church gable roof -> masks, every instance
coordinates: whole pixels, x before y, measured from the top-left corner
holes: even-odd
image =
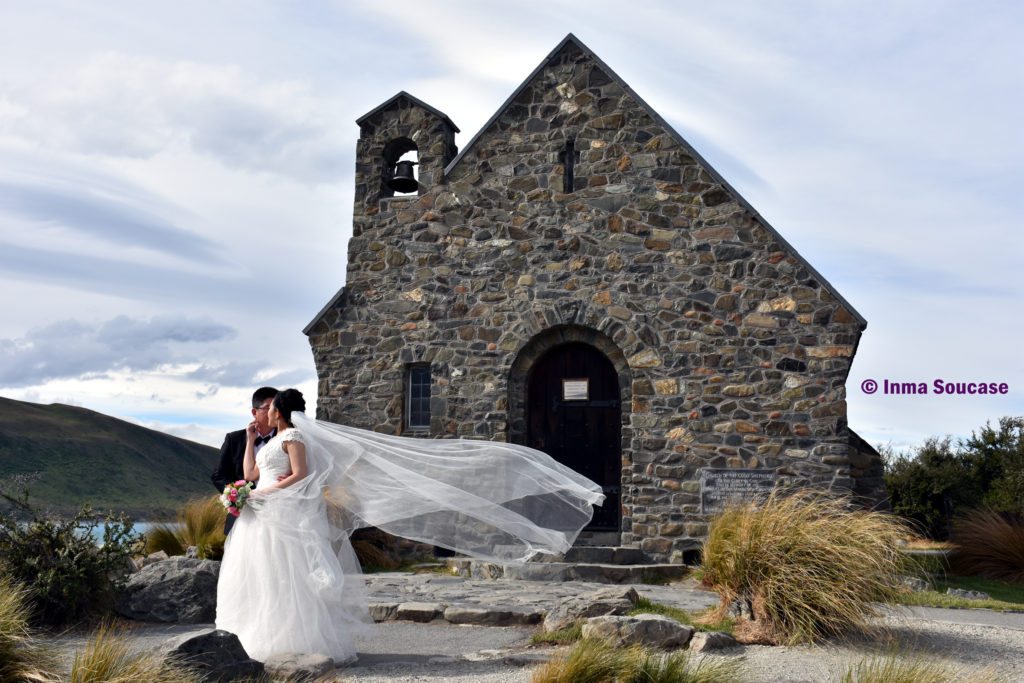
[[[783,249],[799,261],[807,270],[863,327],[867,327],[867,321],[768,221],[723,177],[666,121],[613,70],[573,34],[569,33],[540,63],[512,93],[485,124],[479,130],[445,169],[445,176],[449,176],[472,149],[476,143],[520,96],[525,89],[567,48],[576,48],[595,64],[609,78],[626,92],[651,119],[658,125],[722,187],[728,192],[745,211],[749,213],[758,224],[764,227]]]
[[[404,100],[428,111],[444,121],[457,133],[460,129],[451,120],[446,114],[410,94],[403,90],[398,93],[356,120],[357,125],[361,126],[378,113],[396,106],[400,101]]]

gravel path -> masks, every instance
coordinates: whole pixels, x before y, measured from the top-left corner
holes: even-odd
[[[740,646],[711,657],[739,658],[745,667],[742,680],[757,683],[837,682],[849,665],[873,654],[884,655],[892,649],[930,661],[940,660],[966,672],[987,668],[1004,676],[1006,681],[1024,683],[1024,614],[1000,614],[983,610],[946,610],[916,608],[891,611],[877,620],[879,628],[874,638],[808,647]],[[535,666],[567,648],[533,647],[528,641],[538,627],[522,626],[498,627],[455,625],[439,620],[426,624],[392,621],[379,624],[373,637],[358,641],[359,661],[343,671],[341,680],[367,682],[493,683],[528,682]],[[447,604],[535,607],[549,609],[563,599],[610,587],[605,584],[499,581],[476,581],[433,575],[390,574],[367,577],[370,602],[432,601]],[[685,583],[668,586],[635,586],[640,593],[657,602],[697,610],[715,602],[714,596]],[[172,637],[209,627],[133,623],[129,634],[137,650],[156,650]],[[86,639],[83,635],[70,634],[54,639],[68,664]]]

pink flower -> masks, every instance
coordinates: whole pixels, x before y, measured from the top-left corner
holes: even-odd
[[[233,490],[229,492],[227,496],[229,500],[233,502],[237,500],[238,494],[236,490]]]
[[[245,486],[247,482],[243,479],[242,479],[235,481],[233,485],[237,487]]]
[[[232,507],[227,511],[233,516],[237,518],[240,514],[240,510],[238,508]]]

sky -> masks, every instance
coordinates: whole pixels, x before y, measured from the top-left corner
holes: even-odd
[[[850,425],[870,442],[905,450],[934,435],[964,436],[1003,415],[1024,415],[1024,334],[1021,218],[1024,207],[1024,5],[1015,2],[885,1],[587,2],[521,0],[515,3],[376,1],[77,2],[4,0],[0,10],[0,395],[20,400],[78,405],[214,446],[248,420],[248,397],[257,385],[295,386],[313,398],[317,374],[303,328],[343,284],[351,222],[356,119],[403,89],[446,113],[463,130],[456,142],[463,147],[513,90],[570,31],[583,41],[688,140],[868,321],[847,385]],[[1007,383],[1005,395],[936,396],[935,380]],[[928,383],[926,396],[866,394],[860,385],[867,380]]]

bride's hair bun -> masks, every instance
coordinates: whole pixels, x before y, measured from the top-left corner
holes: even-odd
[[[292,412],[305,412],[306,406],[302,393],[296,389],[287,389],[278,393],[275,397],[273,403],[275,407],[281,415],[284,420],[290,424],[292,423]]]

